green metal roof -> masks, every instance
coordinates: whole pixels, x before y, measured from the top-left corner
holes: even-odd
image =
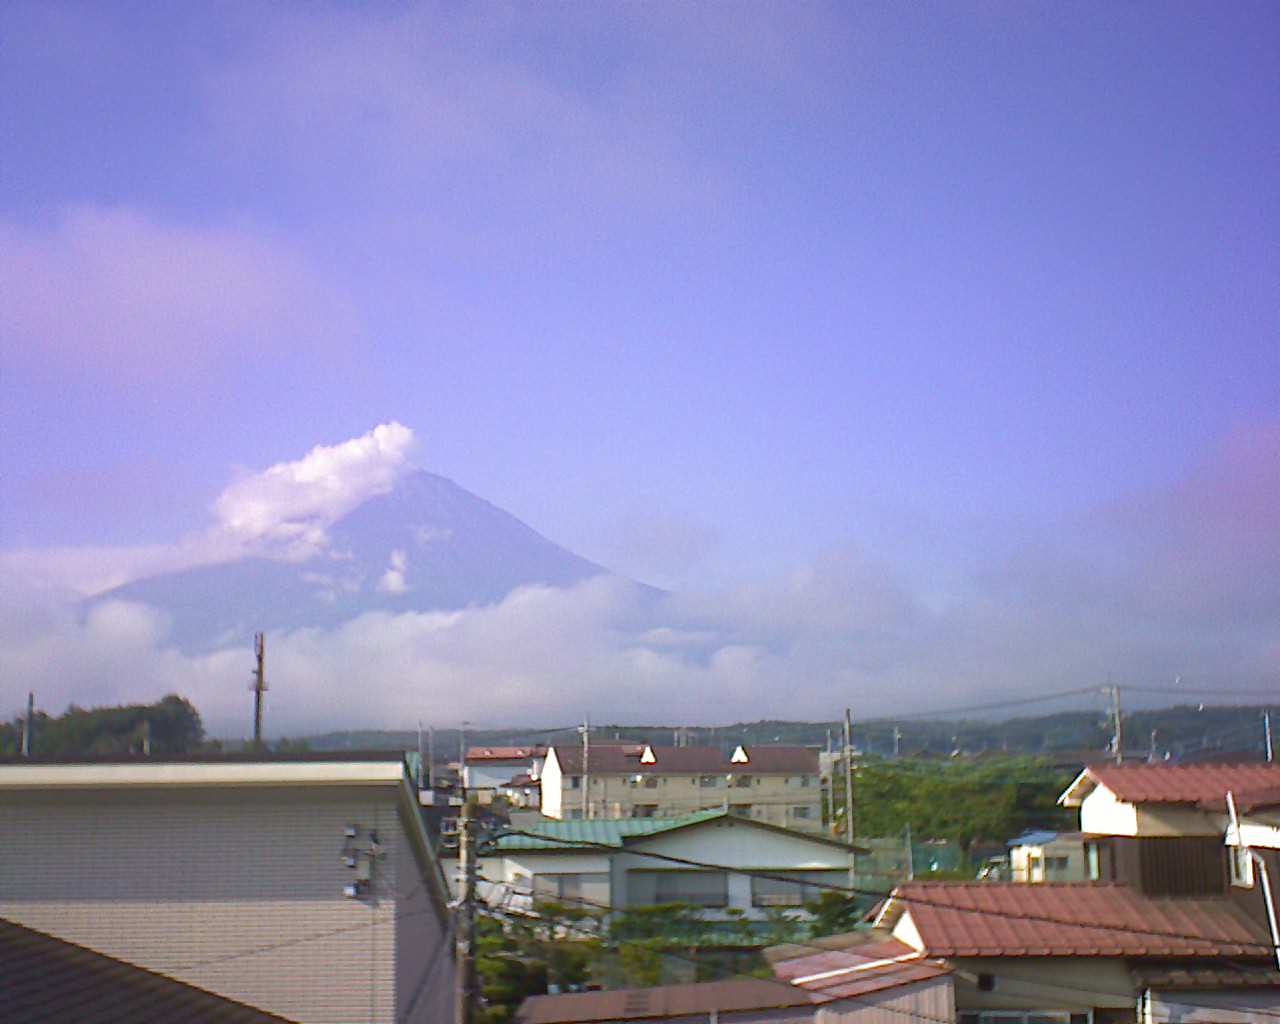
[[[567,820],[550,819],[533,824],[523,831],[538,833],[537,837],[522,835],[510,835],[499,837],[493,845],[498,851],[568,849],[590,849],[590,843],[620,849],[628,838],[651,835],[726,816],[728,812],[722,809],[713,809],[675,818],[646,818]]]

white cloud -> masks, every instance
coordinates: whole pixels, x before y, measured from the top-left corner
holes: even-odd
[[[249,555],[292,560],[308,559],[326,550],[327,528],[366,499],[389,492],[401,477],[415,468],[410,459],[416,447],[414,431],[398,422],[381,424],[364,435],[330,446],[318,445],[299,460],[279,463],[257,473],[246,474],[225,488],[214,504],[214,524],[171,545],[22,549],[0,552],[0,576],[22,581],[23,585],[49,594],[68,593],[84,597],[148,575],[242,558]]]
[[[394,594],[402,594],[407,592],[409,588],[406,581],[407,558],[404,550],[394,550],[391,554],[387,571],[381,577],[378,586],[384,592]]]
[[[244,477],[225,489],[214,504],[219,529],[248,543],[277,542],[306,551],[324,545],[324,528],[370,497],[389,492],[401,476],[412,468],[410,457],[416,444],[412,429],[392,421],[378,426],[365,435],[331,446],[318,445],[300,460],[276,464],[264,471]]]

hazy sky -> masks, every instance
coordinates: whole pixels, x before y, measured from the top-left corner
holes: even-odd
[[[956,673],[955,696],[972,696],[997,667],[1010,693],[1115,669],[1154,681],[1181,673],[1219,685],[1260,685],[1280,675],[1280,71],[1280,8],[1271,3],[875,3],[247,4],[9,3],[0,6],[0,471],[0,534],[13,613],[33,580],[68,580],[100,551],[172,544],[204,527],[232,481],[396,420],[415,432],[418,459],[579,553],[715,609],[786,607],[794,581],[832,574],[881,609],[886,587],[917,611],[890,630],[898,653],[924,645],[915,615],[962,617],[981,652],[934,630],[929,664],[899,673],[863,665],[867,686]],[[828,654],[850,641],[837,612],[803,668],[827,701]],[[779,619],[755,610],[733,628],[776,635]],[[1097,616],[1115,638],[1097,651]],[[1046,667],[1060,649],[1089,656]]]

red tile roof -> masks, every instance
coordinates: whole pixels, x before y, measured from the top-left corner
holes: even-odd
[[[797,986],[831,999],[855,997],[944,976],[953,970],[950,966],[925,958],[921,952],[901,942],[892,939],[847,949],[815,953],[776,963],[773,968],[777,976]]]
[[[928,955],[940,957],[973,956],[1125,956],[1130,957],[1267,956],[1272,952],[1268,935],[1243,912],[1226,899],[1157,899],[1144,896],[1125,885],[1110,883],[1072,883],[916,882],[895,888],[881,916],[891,925],[903,911],[910,914]]]
[[[1204,801],[1224,801],[1227,791],[1241,792],[1280,786],[1280,764],[1257,763],[1211,764],[1196,764],[1180,765],[1158,764],[1114,765],[1092,765],[1085,769],[1084,775],[1107,788],[1120,800],[1131,803],[1200,803]]]
[[[816,775],[818,771],[817,749],[795,746],[763,745],[744,748],[749,760],[745,763],[732,763],[731,754],[710,746],[671,747],[653,746],[654,764],[643,764],[640,759],[644,746],[605,746],[592,743],[589,754],[589,769],[594,774],[689,774],[710,773]],[[563,773],[582,774],[582,751],[580,746],[554,746],[555,752]]]
[[[288,1024],[283,1018],[6,920],[0,919],[0,990],[3,994],[0,1016],[11,1021],[128,1021],[132,1024],[171,1024],[174,1020],[199,1024]]]
[[[753,1011],[813,1004],[826,1000],[779,980],[748,979],[661,986],[646,988],[535,996],[525,999],[516,1019],[524,1024],[573,1024],[619,1020],[657,1019],[739,1011]]]
[[[1255,811],[1280,807],[1280,784],[1247,790],[1233,791],[1232,795],[1237,809],[1241,813],[1251,813]],[[1202,801],[1200,805],[1213,810],[1225,809],[1225,797],[1209,801]]]

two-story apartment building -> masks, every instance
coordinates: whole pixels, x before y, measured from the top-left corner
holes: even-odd
[[[541,772],[542,812],[549,817],[567,819],[676,817],[704,810],[720,810],[773,825],[810,832],[822,831],[822,798],[816,749],[796,746],[739,746],[730,754],[708,746],[670,747],[641,744],[592,744],[585,752],[581,746],[554,746],[549,749]]]

